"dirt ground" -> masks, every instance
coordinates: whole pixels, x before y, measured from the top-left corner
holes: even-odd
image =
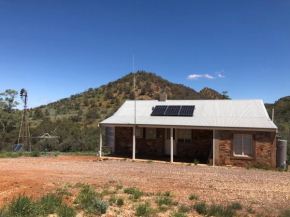
[[[193,193],[199,196],[200,199],[208,203],[225,204],[235,202],[239,202],[245,206],[250,206],[256,209],[274,213],[281,209],[290,208],[290,172],[280,172],[259,170],[255,169],[247,170],[243,168],[235,168],[186,165],[165,164],[142,162],[120,161],[116,160],[96,161],[96,157],[86,156],[59,156],[48,158],[43,157],[35,158],[22,157],[20,158],[0,159],[0,207],[10,201],[13,196],[23,193],[37,197],[56,189],[55,183],[69,183],[74,184],[80,182],[92,184],[104,184],[113,180],[125,186],[135,186],[140,188],[146,192],[169,191],[173,193],[178,201],[183,201],[188,200],[189,195]]]

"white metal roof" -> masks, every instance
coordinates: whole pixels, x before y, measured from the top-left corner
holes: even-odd
[[[165,101],[149,100],[136,100],[136,124],[139,125],[178,126],[182,126],[187,127],[191,126],[195,127],[220,128],[245,128],[266,129],[273,130],[278,128],[276,126],[269,117],[262,100],[169,100]],[[130,125],[134,124],[134,101],[130,100],[125,102],[114,115],[104,120],[99,124],[103,125]],[[195,108],[193,117],[155,116],[151,116],[152,110],[156,105],[194,105]]]

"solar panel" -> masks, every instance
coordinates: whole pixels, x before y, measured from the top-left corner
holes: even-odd
[[[15,151],[16,152],[21,150],[23,146],[23,144],[15,144],[14,152]]]
[[[192,105],[188,106],[189,105],[185,106],[178,105],[170,106],[160,106],[158,105],[157,107],[156,105],[151,114],[151,116],[193,116],[193,114],[195,106]]]
[[[193,114],[195,106],[182,106],[179,113],[179,116],[193,116]]]
[[[168,106],[168,107],[165,114],[167,116],[178,116],[181,106]]]
[[[151,116],[164,116],[165,113],[168,106],[155,106],[155,107],[152,113],[151,112]]]

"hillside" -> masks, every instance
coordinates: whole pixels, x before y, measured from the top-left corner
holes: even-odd
[[[274,121],[276,125],[277,125],[279,130],[279,134],[281,137],[281,139],[284,139],[288,141],[288,156],[290,156],[290,96],[286,96],[286,97],[281,98],[273,104],[265,104],[265,105],[270,116],[271,118],[272,114],[272,110],[274,107]]]
[[[56,102],[31,110],[30,116],[33,120],[34,126],[38,125],[42,119],[48,119],[52,121],[67,119],[69,119],[74,122],[84,123],[95,126],[99,121],[104,119],[111,115],[122,105],[125,100],[134,99],[133,84],[133,74],[131,73],[124,77],[95,89],[91,88],[82,93],[73,95],[68,98],[62,99]],[[136,74],[136,99],[141,100],[159,99],[159,95],[164,89],[168,95],[168,99],[220,99],[224,97],[223,95],[214,90],[209,88],[205,88],[199,92],[180,84],[175,84],[152,73],[148,73],[144,71],[138,71]]]

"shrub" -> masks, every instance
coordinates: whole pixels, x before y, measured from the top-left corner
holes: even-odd
[[[152,215],[154,211],[150,204],[147,202],[143,204],[139,204],[137,208],[136,209],[135,215],[137,216],[141,216],[148,217]]]
[[[198,198],[199,197],[193,194],[192,193],[189,197],[189,200],[197,200]]]
[[[198,203],[194,204],[193,208],[200,214],[205,215],[207,214],[207,208],[205,203],[203,201],[202,203]]]
[[[240,203],[234,202],[236,203],[232,203],[231,206],[234,210],[242,210],[242,205]]]
[[[186,217],[188,216],[183,213],[177,212],[175,212],[170,216],[175,217]]]
[[[40,152],[38,151],[34,151],[30,153],[30,156],[33,157],[39,157],[40,156]]]
[[[121,198],[120,197],[117,201],[117,205],[120,207],[124,205],[124,200]]]
[[[102,201],[97,198],[95,198],[93,202],[94,213],[99,214],[105,214],[109,205],[108,204],[106,201]]]
[[[46,214],[52,214],[60,207],[62,203],[62,199],[58,196],[54,194],[51,193],[46,195],[42,196],[39,201],[41,205],[42,212],[44,212]]]
[[[124,188],[124,193],[132,195],[135,200],[141,198],[141,197],[144,193],[139,190],[138,188],[134,187],[130,187],[125,189]]]
[[[83,185],[81,189],[80,193],[77,197],[75,201],[78,204],[80,204],[81,208],[86,209],[88,209],[92,207],[93,206],[93,202],[97,194],[89,185]]]
[[[289,217],[290,215],[290,209],[289,209],[282,211],[282,213],[280,215],[280,217]]]
[[[169,197],[171,196],[171,193],[168,191],[167,191],[163,193],[164,196]]]
[[[116,185],[116,190],[120,190],[124,187],[122,185]]]
[[[194,159],[194,164],[197,165],[199,164],[199,161],[196,159]]]
[[[73,208],[67,205],[61,205],[57,210],[57,212],[56,212],[59,217],[75,217],[77,213],[76,212]]]
[[[118,200],[114,197],[110,197],[109,201],[110,203],[114,203]]]
[[[18,198],[13,198],[12,202],[8,205],[8,209],[7,216],[37,216],[40,210],[37,204],[31,198],[24,195],[19,195]]]
[[[182,204],[179,208],[178,211],[182,213],[185,213],[189,211],[189,208],[186,206]]]
[[[166,205],[170,206],[175,205],[177,205],[177,202],[173,201],[173,199],[169,197],[161,197],[159,198],[155,201],[159,206]]]
[[[210,216],[223,216],[223,207],[219,205],[211,205],[211,206],[207,212],[207,215]]]

